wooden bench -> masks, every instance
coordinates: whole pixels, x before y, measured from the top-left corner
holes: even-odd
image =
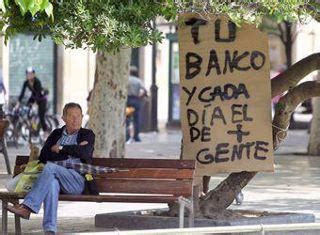
[[[59,201],[73,201],[96,202],[121,202],[144,203],[170,203],[175,202],[179,203],[179,227],[183,227],[184,223],[184,210],[186,206],[189,211],[189,227],[193,226],[194,217],[193,210],[193,182],[195,167],[195,161],[191,160],[173,160],[151,159],[122,159],[100,158],[94,158],[93,163],[95,165],[129,169],[129,171],[125,171],[112,173],[106,173],[98,177],[96,181],[100,195],[59,195]],[[8,203],[17,204],[19,200],[24,198],[23,194],[4,192],[0,192],[0,200],[2,200],[2,234],[7,234],[7,225],[8,221],[7,208]],[[21,165],[28,163],[28,156],[17,156],[13,174],[16,175],[23,171]],[[16,234],[21,234],[20,217],[15,215],[15,226]]]

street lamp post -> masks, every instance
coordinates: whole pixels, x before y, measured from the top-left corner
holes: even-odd
[[[152,83],[150,88],[151,92],[151,130],[157,132],[158,130],[157,109],[157,100],[158,88],[156,84],[156,62],[157,50],[157,46],[155,42],[152,46]],[[154,23],[154,28],[156,25],[154,21]]]

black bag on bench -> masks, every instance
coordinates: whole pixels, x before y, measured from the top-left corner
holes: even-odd
[[[86,174],[84,175],[85,179],[85,187],[83,193],[85,195],[99,195],[98,186],[97,188],[96,182],[94,178],[91,174]]]

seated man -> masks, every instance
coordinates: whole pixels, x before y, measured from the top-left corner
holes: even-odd
[[[92,130],[81,128],[82,118],[82,110],[80,105],[76,103],[69,103],[64,106],[62,118],[66,124],[64,127],[56,129],[52,132],[46,141],[40,153],[39,160],[46,164],[42,172],[34,184],[31,190],[26,196],[22,204],[17,204],[13,206],[8,206],[8,210],[25,219],[29,219],[31,213],[38,213],[43,202],[44,208],[43,228],[46,234],[55,234],[57,230],[57,212],[59,192],[67,194],[79,194],[83,193],[85,186],[85,178],[75,170],[65,168],[53,163],[56,161],[66,161],[72,163],[91,163],[94,146],[95,136]]]

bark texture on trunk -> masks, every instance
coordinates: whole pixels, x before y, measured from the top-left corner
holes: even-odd
[[[115,54],[107,54],[99,51],[96,56],[96,66],[94,88],[92,93],[89,111],[90,120],[89,121],[89,126],[94,132],[96,136],[94,153],[95,157],[101,157],[120,158],[124,157],[125,150],[124,146],[125,142],[125,111],[127,96],[127,87],[129,72],[129,66],[131,50],[129,49],[123,49]]]
[[[301,84],[289,91],[286,95],[281,98],[275,108],[275,116],[273,120],[273,134],[274,150],[278,147],[281,142],[286,136],[286,131],[290,123],[290,119],[291,115],[297,106],[302,102],[312,97],[320,96],[320,81],[308,81],[310,82],[305,82]]]
[[[308,149],[308,153],[309,155],[320,156],[320,98],[313,98],[312,103],[312,120],[310,129],[310,133]],[[320,81],[320,72],[318,72],[318,77],[317,81]]]
[[[247,185],[252,178],[258,173],[256,172],[247,172],[243,171],[245,172],[233,173],[231,174],[214,189],[201,198],[200,203],[200,209],[203,216],[210,218],[214,218],[216,215],[216,213],[220,213],[224,210],[231,205],[235,197],[240,190]]]
[[[275,116],[273,120],[273,129],[274,149],[276,149],[280,143],[285,137],[287,128],[289,124],[291,115],[298,104],[311,97],[320,96],[320,82],[306,82],[301,84],[296,87],[296,84],[308,74],[316,70],[320,69],[320,52],[307,57],[290,67],[289,69],[272,80],[272,97],[282,93],[288,90],[287,94],[281,98],[276,108]],[[214,218],[217,213],[224,213],[223,211],[231,205],[237,193],[248,184],[253,177],[258,173],[256,172],[242,172],[238,173],[232,173],[214,189],[210,191],[200,199],[200,209],[203,216]]]
[[[284,21],[278,24],[278,30],[280,31],[280,35],[279,35],[281,42],[282,42],[285,49],[286,61],[287,68],[289,68],[292,64],[292,48],[294,40],[293,32],[294,32],[293,28],[293,24],[287,21]]]

